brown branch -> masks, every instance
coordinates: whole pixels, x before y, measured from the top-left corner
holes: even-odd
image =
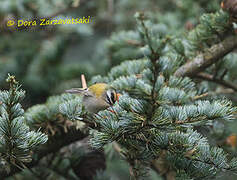
[[[227,54],[234,50],[237,46],[237,36],[230,36],[226,38],[226,39],[219,43],[214,45],[210,48],[205,51],[205,52],[200,54],[193,59],[188,62],[179,68],[174,74],[174,75],[179,77],[186,76],[194,76],[205,69],[211,65],[215,63],[222,58]]]
[[[122,150],[120,146],[117,142],[114,141],[112,144],[114,149],[117,153],[121,155]]]
[[[210,95],[208,93],[204,93],[204,94],[194,96],[193,99],[193,100],[197,100],[207,96]]]
[[[223,86],[233,89],[235,91],[237,91],[237,85],[233,84],[234,83],[229,82],[219,79],[214,78],[214,76],[206,73],[200,73],[198,74],[194,77],[198,77],[197,78],[209,81],[214,82]]]

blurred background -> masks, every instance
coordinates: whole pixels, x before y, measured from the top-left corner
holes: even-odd
[[[44,103],[49,96],[59,94],[72,87],[81,87],[80,75],[84,73],[88,82],[94,75],[105,75],[113,66],[117,65],[126,60],[139,58],[144,55],[136,48],[140,46],[139,35],[136,31],[136,21],[134,17],[135,12],[145,12],[151,21],[155,23],[158,30],[166,35],[182,36],[193,28],[198,24],[200,15],[207,12],[214,12],[220,8],[221,0],[214,0],[210,1],[202,0],[152,0],[148,1],[134,0],[0,0],[0,89],[7,89],[5,80],[8,73],[15,75],[26,92],[26,97],[23,105],[25,109],[39,103]],[[73,24],[58,25],[43,27],[34,27],[22,28],[7,27],[6,24],[9,18],[34,20],[42,17],[47,18],[58,17],[62,18],[92,17],[89,24]],[[107,173],[115,179],[129,179],[129,174],[127,164],[107,148]],[[158,179],[157,175],[152,172],[152,179]]]
[[[46,98],[53,94],[60,93],[69,87],[76,87],[80,86],[80,74],[84,73],[88,81],[95,74],[105,75],[111,67],[116,65],[125,60],[138,58],[142,56],[137,49],[136,40],[139,35],[132,31],[128,33],[125,31],[136,30],[136,22],[133,14],[138,11],[147,12],[153,21],[159,23],[157,28],[167,34],[177,34],[184,33],[186,29],[191,28],[197,24],[199,16],[205,12],[212,12],[219,8],[220,1],[216,0],[209,2],[202,0],[198,1],[182,0],[177,2],[172,0],[162,1],[155,0],[149,1],[123,0],[118,1],[114,0],[101,0],[97,1],[93,0],[53,0],[49,1],[45,0],[23,0],[19,1],[13,0],[0,0],[0,21],[1,25],[0,34],[0,84],[1,88],[5,87],[5,79],[8,73],[14,74],[27,92],[27,96],[25,106],[28,107],[37,103],[45,102]],[[57,17],[64,18],[91,17],[91,22],[88,24],[73,24],[57,25],[45,27],[30,27],[26,28],[22,27],[16,30],[6,26],[7,20],[13,18],[17,19],[32,20],[36,18]]]

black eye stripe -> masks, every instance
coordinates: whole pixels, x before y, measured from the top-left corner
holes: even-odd
[[[116,100],[115,99],[115,93],[113,92],[111,92],[111,99],[113,103],[114,104]]]
[[[112,105],[116,102],[116,95],[115,91],[111,91],[109,89],[106,93],[106,99],[109,104]]]
[[[109,92],[106,93],[106,98],[109,104],[112,105],[111,99],[109,93],[108,95]]]

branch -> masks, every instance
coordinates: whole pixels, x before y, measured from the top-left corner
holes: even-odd
[[[197,78],[209,81],[214,82],[223,86],[233,89],[235,91],[237,91],[237,85],[234,84],[230,82],[227,82],[223,80],[214,78],[214,76],[206,73],[200,73],[198,74],[194,77],[198,77]]]
[[[51,138],[48,143],[42,146],[38,149],[34,151],[34,156],[32,157],[36,157],[29,163],[24,165],[26,165],[29,168],[31,168],[37,165],[42,158],[52,153],[58,152],[61,148],[70,144],[76,141],[81,140],[88,136],[88,134],[86,133],[82,133],[81,131],[73,129],[72,129],[67,133],[63,133],[60,135],[56,135]],[[21,172],[21,169],[18,168],[14,166],[12,166],[11,171],[8,175],[6,172],[1,173],[0,175],[1,179],[5,179],[6,178],[14,175],[17,173]]]
[[[174,75],[179,77],[184,76],[194,76],[205,69],[211,65],[215,63],[222,58],[227,54],[234,50],[237,46],[237,36],[230,36],[226,38],[226,39],[219,43],[214,45],[210,48],[205,51],[205,52],[198,55],[193,59],[188,62],[179,68],[174,74]]]

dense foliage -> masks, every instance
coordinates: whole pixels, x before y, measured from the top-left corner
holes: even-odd
[[[5,1],[0,2],[0,22],[2,27],[0,42],[0,84],[2,89],[9,89],[0,91],[0,136],[2,140],[0,147],[1,168],[0,177],[22,179],[28,178],[65,179],[126,179],[130,177],[136,179],[212,179],[221,176],[232,178],[237,169],[236,148],[236,121],[237,61],[235,49],[237,46],[235,1],[192,1],[188,0],[174,1],[147,1],[123,0],[119,1],[107,0],[95,1],[91,0],[55,1],[34,1],[24,0],[19,2]],[[82,104],[82,97],[64,93],[67,88],[81,86],[80,74],[85,74],[89,85],[100,82],[108,83],[121,94],[118,102],[109,110],[105,110],[95,114],[88,113]],[[41,16],[50,18],[56,16],[65,17],[92,16],[91,24],[49,26],[44,29],[37,27],[23,28],[16,31],[5,25],[9,17],[13,17],[33,19]],[[25,93],[21,88],[26,89],[26,100],[21,103],[27,108],[25,113],[20,103]],[[7,73],[14,74],[23,85],[20,87],[14,77]]]

